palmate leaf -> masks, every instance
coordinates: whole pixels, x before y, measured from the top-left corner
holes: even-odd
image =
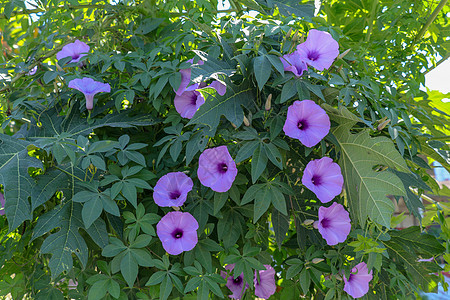
[[[375,172],[373,168],[380,165],[389,167],[406,173],[410,172],[404,160],[396,149],[392,141],[385,137],[370,138],[368,131],[363,131],[357,134],[351,134],[350,130],[359,119],[343,107],[338,110],[324,104],[324,107],[331,119],[339,124],[332,131],[339,144],[337,145],[340,151],[339,165],[341,166],[342,171],[347,194],[352,215],[358,219],[361,225],[364,227],[367,217],[380,224],[389,228],[391,216],[394,210],[394,206],[391,200],[386,197],[387,195],[406,196],[406,192],[402,182],[395,174],[387,171]]]
[[[77,191],[75,183],[78,179],[81,171],[69,164],[59,169],[52,170],[38,179],[37,183],[32,194],[33,208],[45,202],[53,195],[56,190],[62,191],[64,196],[63,202],[52,210],[39,217],[32,236],[33,240],[56,228],[60,228],[57,232],[52,234],[45,239],[41,247],[42,254],[52,254],[49,264],[53,278],[57,277],[61,272],[70,270],[73,266],[72,253],[76,254],[84,267],[86,265],[88,257],[88,249],[86,243],[79,232],[80,228],[85,230],[91,237],[93,241],[103,248],[108,244],[108,236],[105,223],[102,219],[97,219],[87,230],[84,226],[82,219],[82,208],[81,204],[73,202],[71,198]],[[45,193],[39,193],[39,187],[47,186],[49,191]],[[44,176],[53,176],[56,178],[53,182]],[[53,185],[59,184],[56,188]]]
[[[192,66],[191,71],[191,78],[194,83],[199,83],[207,80],[211,78],[218,79],[222,76],[229,77],[236,71],[236,63],[233,61],[220,61],[211,57],[207,53],[197,50],[193,50],[201,59],[204,63],[203,65],[197,64]]]
[[[199,90],[205,98],[205,102],[195,114],[188,124],[201,124],[206,125],[214,132],[219,124],[221,115],[224,115],[227,119],[238,127],[243,123],[244,113],[242,106],[246,107],[250,107],[251,103],[251,99],[253,99],[253,89],[249,84],[249,82],[245,82],[238,86],[233,84],[227,80],[226,84],[227,84],[226,94],[224,96],[220,96],[213,88],[207,88]]]
[[[38,146],[52,145],[55,142],[62,139],[74,139],[80,135],[89,135],[94,129],[102,127],[109,127],[128,128],[138,126],[147,126],[155,124],[155,120],[149,115],[139,115],[130,117],[125,113],[120,113],[109,114],[100,119],[96,119],[92,124],[88,123],[87,119],[81,118],[78,109],[78,105],[74,105],[67,115],[61,116],[55,108],[41,112],[38,119],[32,122],[28,131],[25,127],[20,130],[17,136],[26,138]]]
[[[4,195],[6,200],[5,209],[10,231],[18,227],[23,221],[31,219],[31,214],[30,205],[28,199],[30,195],[30,187],[35,183],[28,173],[28,167],[42,168],[42,163],[37,159],[29,156],[27,148],[31,143],[23,141],[7,135],[0,134],[0,182],[4,187]]]

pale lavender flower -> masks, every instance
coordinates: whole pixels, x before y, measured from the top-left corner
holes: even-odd
[[[311,100],[305,100],[301,101],[295,101],[288,109],[287,117],[284,125],[283,130],[287,136],[297,139],[304,145],[308,147],[314,146],[322,140],[329,132],[331,123],[329,118],[325,111],[321,107]]]
[[[153,198],[156,204],[161,207],[170,207],[174,206],[178,207],[183,205],[186,200],[188,192],[192,190],[193,186],[193,180],[184,173],[180,172],[171,172],[161,177],[158,181],[154,188]]]
[[[280,59],[285,69],[283,70],[292,72],[297,77],[298,77],[302,76],[303,72],[307,70],[307,65],[302,59],[298,51],[296,51],[290,54],[283,55]]]
[[[176,110],[181,116],[181,117],[191,119],[199,108],[205,103],[205,100],[201,93],[196,89],[200,88],[198,84],[194,84],[184,90],[184,92],[180,95],[176,95],[174,99],[174,103]]]
[[[324,157],[323,158],[310,161],[305,168],[302,179],[302,184],[306,186],[310,190],[314,192],[317,197],[322,203],[326,203],[332,200],[336,196],[340,194],[342,190],[344,180],[339,165],[333,161],[330,157]]]
[[[74,79],[68,83],[69,88],[73,88],[81,92],[85,95],[86,101],[86,107],[89,111],[93,109],[93,100],[96,93],[103,92],[111,92],[110,84],[98,82],[88,77],[85,77],[81,79]]]
[[[335,245],[345,241],[351,229],[349,214],[342,205],[335,202],[329,207],[320,207],[318,214],[319,220],[316,225],[318,230],[322,236],[326,241],[328,245]]]
[[[241,299],[243,292],[249,288],[249,285],[246,283],[244,288],[243,272],[238,277],[234,277],[232,272],[228,276],[228,272],[221,271],[221,276],[225,279],[227,279],[227,283],[226,285],[230,290],[233,294],[228,296],[233,299]],[[226,270],[231,271],[234,269],[235,264],[228,264],[225,268]]]
[[[372,279],[372,269],[369,274],[366,263],[362,262],[354,267],[351,272],[348,280],[344,275],[343,277],[345,285],[344,286],[344,291],[354,298],[359,298],[365,295],[369,290],[369,283]]]
[[[74,40],[76,41],[73,43],[68,44],[63,47],[61,51],[59,51],[56,55],[57,59],[59,60],[66,57],[70,57],[73,59],[69,62],[77,62],[82,58],[80,57],[86,56],[90,49],[90,47],[85,43],[78,40]]]
[[[37,71],[37,66],[35,66],[26,74],[30,76],[36,75],[35,74]]]
[[[213,81],[208,87],[205,83],[195,84],[188,87],[179,95],[177,94],[174,99],[174,104],[177,111],[183,118],[191,119],[199,108],[206,102],[203,96],[199,91],[200,89],[205,88],[213,88],[217,91],[219,95],[223,96],[226,92],[226,86],[218,81]]]
[[[198,242],[197,231],[199,227],[197,220],[188,212],[173,211],[166,214],[157,224],[157,234],[162,243],[163,248],[171,255],[177,255],[183,252],[192,250]]]
[[[274,294],[276,290],[275,277],[275,270],[269,265],[265,265],[263,266],[267,269],[263,270],[255,271],[254,283],[255,287],[255,295],[260,298],[267,299],[272,295]],[[255,272],[259,272],[259,280],[258,282],[257,273]]]
[[[206,186],[217,192],[225,192],[230,189],[234,181],[238,171],[237,170],[236,165],[226,146],[221,146],[213,148],[207,149],[199,156],[199,167],[197,173],[199,179],[202,185]]]
[[[1,206],[0,211],[0,215],[5,215],[5,199],[3,193],[0,192],[0,202]]]
[[[176,92],[176,95],[181,96],[189,85],[191,78],[191,68],[187,68],[189,69],[182,69],[180,70],[181,76],[181,82],[180,86]],[[200,60],[196,63],[199,65],[203,65],[204,63],[204,61]],[[191,63],[191,66],[193,63],[193,59],[189,59],[187,62]]]
[[[339,44],[329,33],[321,31],[315,29],[311,29],[305,42],[297,46],[297,50],[302,60],[311,66],[320,71],[327,69],[331,66],[334,60],[339,54]]]

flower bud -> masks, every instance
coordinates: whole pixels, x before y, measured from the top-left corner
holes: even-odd
[[[174,211],[179,211],[180,209],[180,207],[174,206],[172,206],[172,209],[176,210]]]
[[[297,30],[292,38],[292,40],[294,43],[298,41],[298,32]]]
[[[377,130],[380,131],[384,129],[388,124],[391,120],[390,119],[386,119],[386,116],[383,120],[382,118],[382,122],[377,126]]]
[[[285,37],[285,38],[289,38],[292,32],[292,26],[287,33]]]
[[[271,104],[272,94],[269,94],[269,95],[266,100],[265,106],[265,110],[268,111],[271,109]]]
[[[336,58],[341,59],[344,57],[349,53],[351,49],[348,49],[342,53]]]
[[[234,123],[230,122],[233,128],[237,128],[237,127]]]
[[[308,219],[304,220],[303,224],[307,226],[311,225],[315,222],[313,221],[315,220]]]
[[[312,261],[313,264],[317,264],[325,260],[322,258],[314,258]]]
[[[244,125],[248,127],[250,126],[250,123],[246,116],[244,114],[243,121]]]

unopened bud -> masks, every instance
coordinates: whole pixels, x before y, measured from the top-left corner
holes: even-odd
[[[343,280],[341,276],[337,274],[336,273],[335,277],[337,280],[342,281]]]
[[[315,220],[308,219],[304,220],[303,224],[307,226],[311,225],[315,222],[313,221]]]
[[[391,120],[389,119],[386,120],[382,122],[377,126],[377,130],[380,131],[386,127]]]
[[[322,258],[314,258],[312,261],[313,264],[317,264],[325,260]]]
[[[63,71],[63,70],[59,65],[57,61],[56,63],[56,67],[58,71]]]
[[[304,36],[303,34],[300,38],[300,43],[303,43],[304,41]]]
[[[337,71],[337,73],[340,73],[343,68],[343,65],[340,65]]]
[[[244,114],[243,121],[244,125],[248,127],[250,126],[250,123],[246,116]]]
[[[272,108],[271,107],[272,94],[269,94],[269,95],[266,100],[265,106],[265,110],[268,111]]]
[[[180,208],[176,206],[172,206],[172,209],[176,210],[174,211],[179,211],[180,209]]]
[[[292,26],[287,33],[286,36],[286,38],[289,38],[292,32]]]
[[[298,40],[298,32],[297,30],[292,38],[292,41],[295,42],[299,41]]]
[[[338,56],[338,59],[342,59],[344,57],[349,53],[351,49],[348,49],[342,53]]]
[[[234,123],[230,122],[233,128],[237,128],[237,127]]]

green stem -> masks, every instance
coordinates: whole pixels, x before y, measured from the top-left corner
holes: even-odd
[[[424,35],[441,10],[443,9],[447,1],[448,0],[441,0],[440,2],[426,22],[421,29],[417,35],[415,39],[415,42],[421,39]]]
[[[365,42],[369,42],[370,41],[370,37],[373,30],[374,20],[375,20],[378,4],[378,0],[373,0],[372,5],[371,13],[370,15],[370,19],[368,20],[369,26],[368,30],[366,35]]]

